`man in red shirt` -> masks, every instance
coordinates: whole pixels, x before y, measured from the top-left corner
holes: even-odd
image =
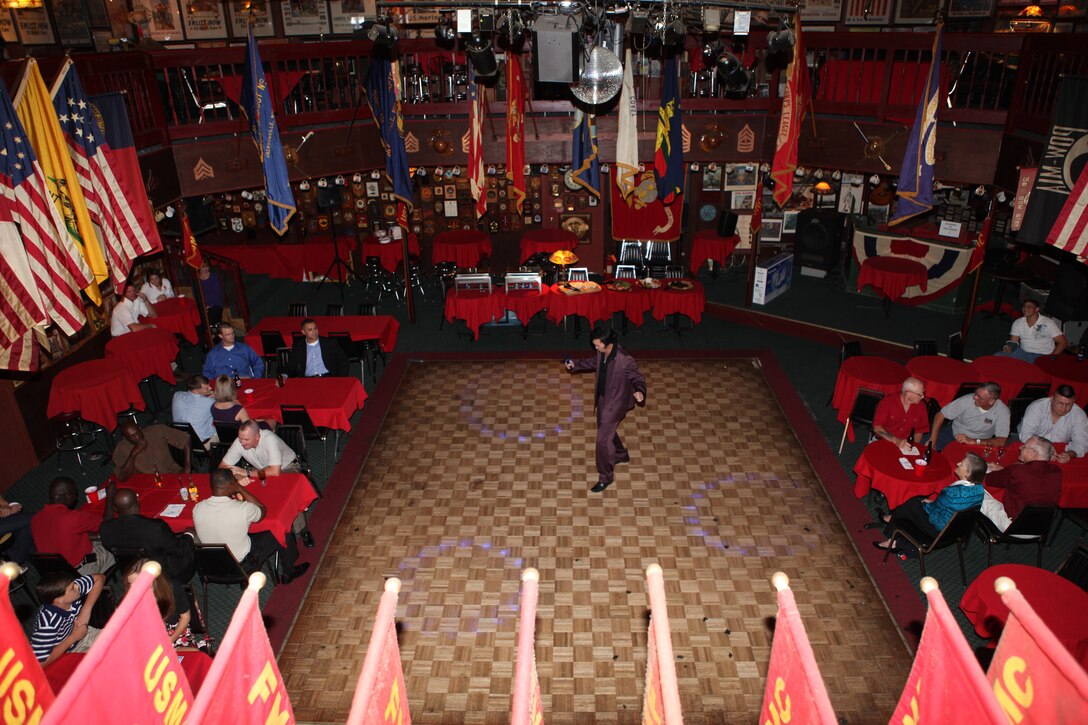
[[[1062,469],[1054,463],[1055,449],[1048,439],[1033,435],[1022,446],[1019,453],[1019,462],[1005,468],[997,464],[992,464],[984,482],[986,490],[981,508],[982,513],[993,522],[999,530],[1005,531],[1014,519],[1028,506],[1058,506],[1062,487]],[[999,501],[990,494],[990,489],[1005,489],[1003,501]]]
[[[906,441],[913,429],[916,442],[920,441],[923,434],[929,431],[928,413],[925,402],[925,385],[919,378],[909,377],[902,382],[900,395],[894,396],[885,396],[877,406],[874,416],[872,429],[873,436],[894,442],[904,453],[909,452],[911,447]]]
[[[102,520],[113,518],[113,496],[115,485],[111,480],[107,486],[106,505],[101,517],[89,511],[77,509],[78,493],[74,481],[66,477],[58,477],[50,484],[49,501],[31,520],[31,530],[37,552],[48,554],[59,554],[84,575],[105,572],[114,562],[113,556],[97,541],[91,542],[90,535],[97,533]]]

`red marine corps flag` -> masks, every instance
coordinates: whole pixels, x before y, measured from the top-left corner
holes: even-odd
[[[803,121],[811,101],[811,91],[807,60],[803,39],[800,14],[795,14],[795,41],[793,58],[786,71],[788,78],[784,94],[775,154],[773,159],[771,175],[775,182],[774,198],[779,207],[783,207],[791,196],[794,176],[797,166],[799,140]]]
[[[519,215],[523,213],[523,204],[526,194],[524,169],[525,161],[524,134],[526,93],[520,61],[520,55],[508,54],[507,67],[507,160],[506,177],[512,182],[510,191],[513,195],[513,206]]]
[[[348,725],[410,725],[411,721],[404,681],[395,624],[395,614],[401,583],[399,579],[391,578],[385,581],[385,590],[380,601],[363,666],[356,687],[350,712],[347,721]]]
[[[199,269],[203,263],[203,259],[197,242],[192,232],[188,214],[183,211],[181,217],[181,234],[185,250],[185,258],[187,265],[194,269]]]
[[[521,578],[523,583],[519,624],[517,657],[515,666],[514,689],[512,700],[511,725],[540,725],[543,721],[543,709],[538,675],[536,667],[534,646],[535,640],[535,622],[539,589],[539,574],[535,568],[529,568],[524,571]]]
[[[484,103],[484,88],[476,82],[475,71],[470,68],[469,86],[470,118],[468,160],[468,174],[477,219],[481,217],[486,213],[487,196],[487,183],[484,171],[484,154],[482,146],[482,123],[485,112]]]
[[[54,696],[41,666],[35,657],[19,621],[11,605],[9,595],[9,582],[20,575],[18,565],[8,562],[0,570],[0,710],[4,715],[4,722],[37,723],[53,702]]]
[[[659,564],[652,564],[646,569],[647,593],[651,612],[648,634],[646,679],[642,720],[643,725],[683,725],[683,718],[679,695],[663,579],[663,572]]]

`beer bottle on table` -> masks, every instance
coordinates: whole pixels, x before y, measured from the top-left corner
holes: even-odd
[[[907,442],[912,448],[915,444],[915,428],[911,427]]]
[[[236,388],[240,389],[241,384],[241,380],[237,370],[235,369],[233,372],[233,381]]]
[[[927,464],[929,464],[931,460],[933,448],[933,443],[931,439],[927,444],[924,454],[924,459]]]

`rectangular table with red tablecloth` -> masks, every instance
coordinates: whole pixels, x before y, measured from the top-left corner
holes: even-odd
[[[383,352],[391,352],[396,344],[400,324],[395,317],[386,315],[346,315],[344,316],[316,316],[310,317],[317,323],[320,334],[325,335],[331,332],[347,332],[353,341],[377,340]],[[259,354],[265,354],[260,332],[272,331],[280,333],[284,340],[283,345],[289,347],[293,344],[292,334],[301,332],[302,317],[272,316],[264,318],[246,333],[245,342]],[[276,351],[266,351],[270,354]]]
[[[355,411],[363,407],[367,397],[366,391],[358,379],[346,377],[287,378],[282,387],[277,387],[274,379],[250,379],[243,382],[244,387],[239,393],[239,401],[246,409],[252,419],[273,419],[282,423],[281,405],[303,406],[316,426],[328,428],[339,431],[347,431],[351,429],[350,419]]]

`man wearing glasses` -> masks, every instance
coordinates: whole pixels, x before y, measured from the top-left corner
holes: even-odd
[[[974,393],[962,396],[943,407],[934,419],[931,437],[935,442],[935,449],[940,450],[953,440],[966,444],[1001,446],[1005,445],[1010,429],[1010,410],[1000,399],[1000,386],[992,381],[982,384]],[[951,427],[943,427],[946,420],[952,421]]]
[[[912,446],[907,440],[913,430],[917,441],[921,441],[922,435],[929,431],[928,411],[925,402],[925,390],[923,381],[914,377],[909,377],[903,381],[899,396],[885,396],[877,406],[874,415],[872,428],[874,437],[882,438],[894,443],[905,453],[909,452]]]

